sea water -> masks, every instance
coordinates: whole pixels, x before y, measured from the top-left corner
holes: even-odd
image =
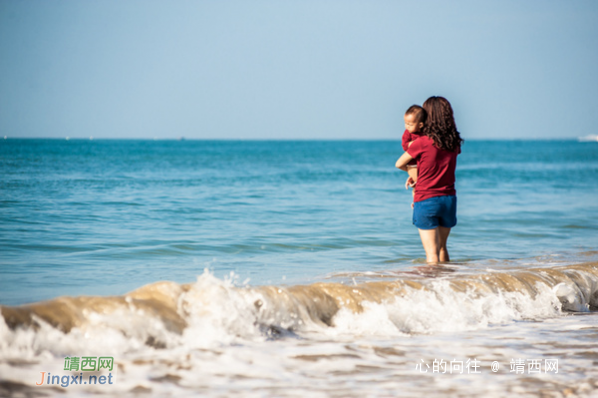
[[[230,141],[24,140],[9,139],[0,142],[0,247],[0,301],[4,322],[0,322],[0,393],[96,393],[228,396],[420,396],[425,393],[452,396],[503,396],[514,393],[524,396],[596,396],[598,319],[595,314],[598,297],[598,143],[570,141],[466,141],[457,165],[458,225],[452,230],[448,245],[453,264],[439,268],[427,267],[417,230],[411,223],[411,192],[404,189],[406,175],[393,167],[402,152],[399,141]],[[113,356],[119,371],[115,385],[78,388],[35,385],[44,369],[60,369],[67,356]]]

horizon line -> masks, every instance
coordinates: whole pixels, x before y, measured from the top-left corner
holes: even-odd
[[[68,141],[72,140],[81,141],[106,141],[110,140],[115,141],[400,141],[401,137],[393,138],[205,138],[183,137],[175,138],[141,137],[143,138],[135,137],[72,137],[68,136],[62,137],[12,137],[4,135],[4,140],[59,140]],[[486,138],[477,138],[479,137],[466,138],[465,141],[566,141],[573,140],[582,141],[586,140],[593,141],[598,141],[598,136],[580,136],[578,137],[548,137],[518,138],[496,138],[492,137]]]

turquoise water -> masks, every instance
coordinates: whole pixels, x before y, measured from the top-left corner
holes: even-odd
[[[402,151],[399,141],[216,141],[26,140],[0,140],[0,248],[0,304],[13,305],[67,295],[119,295],[146,284],[162,280],[190,283],[208,267],[219,279],[234,273],[239,284],[247,280],[250,285],[312,283],[339,273],[407,269],[425,260],[416,228],[411,225],[411,193],[403,188],[406,174],[393,168]],[[570,141],[466,141],[457,164],[458,223],[448,242],[453,261],[478,267],[497,262],[525,267],[540,257],[573,259],[598,249],[598,143]]]
[[[406,174],[393,168],[401,150],[399,141],[279,141],[196,141],[10,140],[0,141],[2,179],[0,210],[0,395],[93,395],[135,397],[142,393],[152,396],[334,397],[443,396],[483,397],[596,396],[598,375],[595,364],[598,306],[598,143],[569,141],[467,141],[457,163],[458,223],[448,242],[454,264],[442,267],[427,267],[416,228],[411,225],[411,192],[403,189]],[[41,371],[67,377],[81,374],[64,371],[65,357],[113,357],[117,368],[114,385],[38,386]],[[433,372],[433,361],[479,362],[480,372]],[[514,372],[514,362],[542,364],[542,372]],[[25,306],[10,305],[53,299]],[[559,367],[548,371],[547,361]]]

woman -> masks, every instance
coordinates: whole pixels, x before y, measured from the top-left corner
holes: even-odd
[[[456,127],[450,103],[444,97],[430,97],[424,102],[423,107],[427,113],[427,118],[423,131],[423,136],[412,143],[407,150],[396,162],[396,167],[407,172],[407,164],[413,159],[417,160],[418,177],[414,200],[413,223],[419,230],[420,236],[426,255],[427,262],[435,264],[450,261],[447,245],[447,240],[451,230],[457,223],[456,210],[455,172],[457,156],[460,152],[460,148],[463,141]],[[410,176],[406,181],[406,186],[413,186],[413,181]]]

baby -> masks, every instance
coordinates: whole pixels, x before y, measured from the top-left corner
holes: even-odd
[[[406,131],[403,133],[402,142],[402,146],[405,152],[413,142],[421,136],[423,127],[427,117],[426,111],[421,107],[417,105],[413,105],[406,110],[404,117]],[[415,187],[415,183],[417,182],[417,164],[414,158],[407,166],[409,178],[410,176],[413,181],[412,187]],[[414,190],[413,194],[415,194]]]

